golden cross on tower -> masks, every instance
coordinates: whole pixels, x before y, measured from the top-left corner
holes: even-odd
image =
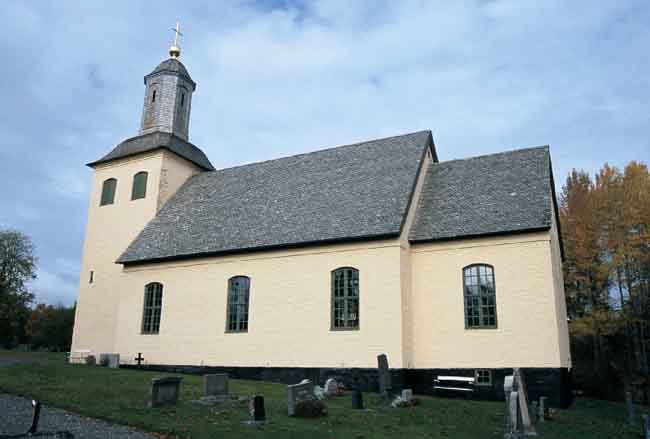
[[[176,58],[179,57],[181,52],[179,44],[179,36],[183,36],[183,35],[180,30],[180,25],[177,21],[176,26],[176,27],[171,29],[175,32],[175,35],[173,43],[169,50],[169,53],[172,58]]]

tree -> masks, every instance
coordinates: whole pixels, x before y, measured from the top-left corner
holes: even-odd
[[[631,161],[623,171],[605,164],[593,180],[586,172],[573,170],[568,177],[561,194],[560,219],[564,237],[565,254],[564,271],[569,313],[572,319],[570,327],[576,375],[584,383],[602,391],[605,383],[623,382],[628,388],[636,383],[645,385],[644,401],[650,396],[650,382],[648,378],[648,350],[647,343],[650,333],[650,178],[647,166]]]
[[[55,351],[69,351],[70,349],[74,322],[75,306],[69,308],[61,305],[54,306],[43,304],[38,304],[31,312],[26,327],[26,332],[30,339],[31,347],[36,349],[45,348]]]
[[[18,343],[24,341],[25,335],[24,329],[29,311],[29,306],[32,302],[34,297],[28,290],[28,282],[36,278],[36,259],[34,255],[34,247],[29,237],[17,231],[7,230],[0,230],[0,346],[7,347],[13,347]]]

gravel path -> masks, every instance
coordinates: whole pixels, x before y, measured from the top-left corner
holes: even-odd
[[[67,412],[63,410],[42,405],[38,432],[54,432],[64,430],[71,432],[75,438],[106,439],[126,438],[131,439],[154,439],[154,436],[137,431],[132,428],[89,418]],[[14,435],[26,432],[31,424],[33,410],[31,404],[31,400],[7,394],[0,394],[0,439],[5,435]],[[53,438],[57,436],[52,435],[47,437]]]

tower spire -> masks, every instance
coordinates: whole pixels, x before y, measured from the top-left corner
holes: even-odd
[[[180,30],[180,25],[178,21],[177,20],[176,27],[171,29],[175,32],[174,40],[169,50],[169,53],[172,58],[176,58],[180,57],[181,51],[179,43],[179,36],[183,36],[183,35]]]

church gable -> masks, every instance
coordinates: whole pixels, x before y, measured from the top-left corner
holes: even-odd
[[[553,193],[549,149],[545,146],[432,164],[428,170],[414,224],[409,237],[411,242],[421,242],[492,235],[507,233],[540,230],[548,230],[551,226],[552,197]]]
[[[219,254],[237,251],[254,250],[322,243],[397,237],[400,233],[421,163],[427,150],[434,149],[430,131],[415,133],[335,148],[259,163],[199,174],[190,179],[168,202],[120,257],[118,262],[123,264]]]

